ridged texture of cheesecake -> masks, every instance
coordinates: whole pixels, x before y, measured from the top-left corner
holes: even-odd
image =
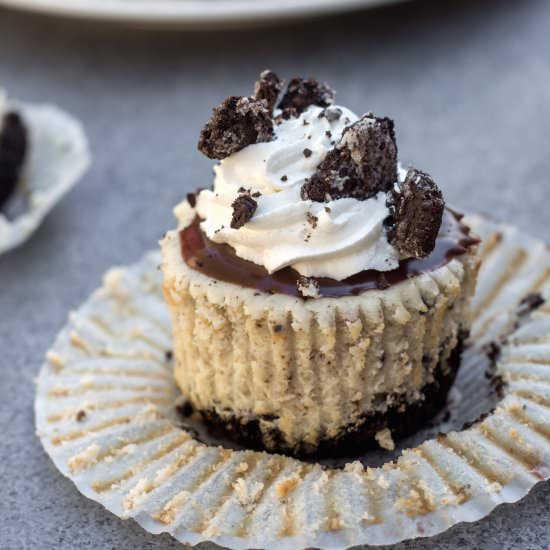
[[[244,426],[252,422],[265,449],[301,454],[314,452],[324,442],[337,439],[352,426],[364,424],[370,416],[397,410],[405,411],[407,404],[422,402],[424,390],[438,378],[450,375],[452,354],[461,337],[470,327],[469,303],[474,290],[479,263],[474,247],[435,270],[406,280],[383,290],[369,290],[358,296],[306,300],[280,294],[271,295],[210,278],[189,267],[181,257],[179,234],[177,230],[168,233],[162,243],[164,294],[170,310],[173,328],[176,381],[193,408],[219,420],[234,424],[235,419]]]

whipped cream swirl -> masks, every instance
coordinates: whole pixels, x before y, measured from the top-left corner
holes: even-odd
[[[324,203],[301,199],[300,191],[305,180],[312,176],[327,153],[340,139],[344,128],[359,118],[345,107],[331,107],[329,111],[340,110],[341,116],[325,116],[323,107],[311,106],[298,117],[283,121],[275,127],[274,141],[250,145],[224,159],[216,166],[213,190],[202,190],[197,198],[196,212],[203,220],[201,227],[211,241],[229,244],[239,257],[263,266],[270,274],[289,265],[304,276],[325,277],[342,280],[364,270],[388,271],[398,267],[399,253],[389,244],[383,223],[389,212],[386,202],[386,193],[380,191],[375,197],[362,201],[352,198],[343,198]],[[258,206],[251,220],[239,229],[231,228],[232,204],[242,191],[250,192],[256,199]]]

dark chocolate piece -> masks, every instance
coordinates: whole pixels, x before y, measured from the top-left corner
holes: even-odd
[[[402,258],[425,258],[434,250],[438,233],[441,225],[445,204],[440,189],[430,176],[418,170],[410,168],[403,183],[399,183],[399,190],[391,189],[388,198],[388,205],[390,209],[390,217],[387,222],[389,241],[397,250]]]
[[[234,229],[238,229],[246,224],[253,216],[257,208],[257,201],[249,195],[245,194],[240,196],[232,203],[233,213],[230,226]]]
[[[320,83],[314,79],[295,78],[290,81],[284,94],[277,107],[282,110],[282,114],[285,119],[298,116],[310,106],[315,105],[323,107],[327,107],[333,103],[335,98],[335,92],[326,84]]]
[[[20,115],[14,112],[9,112],[3,118],[1,122],[0,135],[0,206],[9,198],[15,189],[21,172],[26,155],[28,144],[27,132]]]
[[[279,78],[273,71],[265,70],[260,75],[260,79],[255,83],[254,92],[254,98],[258,100],[262,100],[266,102],[266,105],[270,113],[272,114],[280,92],[285,82]]]
[[[251,144],[273,140],[273,122],[265,101],[247,97],[230,96],[221,105],[213,110],[213,114],[211,118],[202,129],[198,145],[199,150],[209,158],[221,160]]]
[[[302,187],[301,193],[302,199],[320,202],[347,197],[363,200],[369,199],[381,191],[387,192],[397,180],[397,149],[393,121],[387,117],[379,118],[369,113],[345,129],[340,142],[330,151],[319,165],[315,173]]]

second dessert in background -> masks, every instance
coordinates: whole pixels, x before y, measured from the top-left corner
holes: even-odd
[[[360,118],[344,107],[334,105],[334,91],[312,79],[293,78],[286,86],[273,72],[263,72],[252,97],[229,97],[218,107],[200,135],[199,150],[216,160],[214,187],[191,195],[175,209],[180,225],[162,241],[164,293],[172,316],[176,380],[189,404],[208,421],[250,446],[294,454],[358,452],[376,442],[391,449],[394,439],[416,430],[443,406],[459,365],[461,346],[470,328],[469,302],[473,294],[479,262],[475,252],[477,242],[459,216],[446,208],[440,190],[430,176],[416,169],[402,170],[398,163],[393,120],[368,113]]]

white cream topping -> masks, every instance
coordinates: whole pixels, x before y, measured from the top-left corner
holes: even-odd
[[[386,271],[396,268],[398,264],[398,253],[388,242],[383,222],[389,213],[386,203],[386,194],[381,192],[371,199],[361,201],[351,198],[344,198],[323,203],[300,199],[300,191],[305,180],[313,175],[318,165],[335,143],[339,141],[345,127],[359,118],[345,107],[331,107],[341,109],[342,114],[336,121],[321,115],[323,108],[313,105],[297,118],[292,118],[275,126],[275,139],[270,142],[253,144],[221,161],[215,168],[214,190],[202,190],[197,199],[197,212],[203,220],[201,227],[211,241],[231,245],[239,257],[263,266],[271,273],[290,265],[301,274],[307,276],[326,277],[341,280],[367,269]],[[230,227],[233,210],[231,205],[243,188],[253,194],[259,192],[256,212],[250,221],[237,230]]]

